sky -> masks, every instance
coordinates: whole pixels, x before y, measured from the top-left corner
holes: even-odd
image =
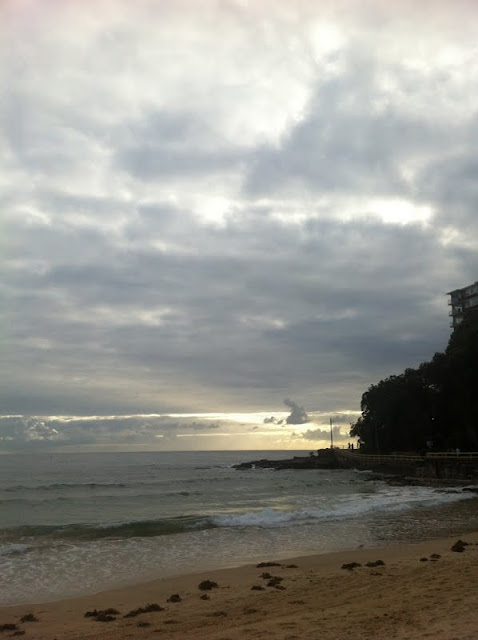
[[[2,0],[0,7],[1,140],[0,193],[0,450],[60,448],[303,449],[326,445],[331,416],[342,442],[360,409],[361,395],[370,385],[428,359],[445,348],[450,332],[446,292],[478,281],[478,146],[478,5],[471,0],[417,2],[374,0],[193,0]],[[296,406],[307,422],[287,421]]]

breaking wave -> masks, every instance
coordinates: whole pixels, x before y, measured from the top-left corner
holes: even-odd
[[[9,553],[14,553],[17,547],[21,552],[23,543],[69,540],[85,541],[107,539],[147,538],[217,528],[247,528],[252,527],[265,528],[286,527],[301,524],[312,524],[320,521],[350,519],[372,512],[381,511],[386,512],[401,511],[419,507],[428,507],[473,498],[472,493],[455,493],[439,492],[430,488],[423,488],[421,492],[411,491],[407,496],[406,489],[402,488],[377,495],[364,495],[332,505],[307,505],[302,508],[290,509],[268,507],[256,510],[227,512],[212,514],[197,514],[166,518],[143,520],[124,521],[113,523],[80,523],[60,525],[27,525],[6,528],[0,531],[0,543],[22,543],[10,548]]]

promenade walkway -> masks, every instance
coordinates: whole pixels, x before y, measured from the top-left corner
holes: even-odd
[[[419,477],[475,479],[478,481],[478,452],[428,452],[424,455],[411,453],[375,454],[367,454],[354,450],[334,448],[334,454],[338,462],[346,467],[352,467],[365,468],[385,472],[413,475]]]

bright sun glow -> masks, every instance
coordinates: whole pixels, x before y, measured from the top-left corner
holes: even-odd
[[[357,207],[351,208],[346,212],[345,217],[348,220],[359,217],[368,217],[372,216],[377,217],[383,222],[389,224],[398,224],[402,225],[411,224],[427,224],[431,219],[434,212],[431,206],[425,205],[418,205],[405,199],[391,198],[377,198],[368,200],[361,205],[359,213]]]
[[[330,53],[339,50],[344,43],[344,37],[341,32],[335,25],[328,23],[315,24],[310,30],[311,38],[316,56],[319,58]]]
[[[432,215],[432,209],[428,206],[419,206],[405,200],[393,199],[388,200],[379,200],[376,204],[376,213],[382,218],[384,222],[389,223],[407,224],[412,223],[424,223],[428,222]]]
[[[202,219],[208,222],[222,224],[230,208],[230,200],[222,196],[210,196],[212,197],[203,196],[201,201],[196,210]]]

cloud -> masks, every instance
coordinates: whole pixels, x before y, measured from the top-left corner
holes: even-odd
[[[263,414],[220,414],[164,414],[64,416],[30,416],[20,415],[0,416],[0,452],[15,452],[26,450],[33,452],[50,451],[132,450],[167,451],[181,449],[202,450],[206,447],[221,450],[227,448],[244,450],[244,441],[256,446],[251,447],[265,450],[290,448],[297,449],[295,430],[283,427],[279,429],[263,426]]]
[[[449,332],[445,292],[477,280],[475,154],[477,131],[474,90],[478,69],[475,59],[474,3],[459,2],[460,10],[438,1],[431,16],[415,3],[307,2],[216,3],[99,1],[94,14],[81,4],[40,1],[36,4],[8,3],[3,14],[8,62],[2,68],[5,106],[0,124],[5,143],[0,180],[3,197],[3,274],[0,290],[4,323],[0,401],[4,413],[26,416],[97,415],[262,410],[273,419],[286,396],[299,398],[312,411],[344,412],[359,407],[361,394],[372,382],[427,359],[445,347]],[[112,422],[92,421],[89,432],[83,424],[30,426],[39,442],[65,438],[70,442],[109,441]],[[173,439],[177,423],[140,422],[117,423],[118,439],[150,443],[159,435]],[[3,436],[27,441],[27,423],[1,424]],[[306,418],[295,403],[290,407],[293,420]]]
[[[285,399],[283,403],[291,409],[291,413],[286,419],[286,424],[303,424],[308,422],[309,418],[304,408],[299,405],[293,401],[289,399]]]
[[[308,430],[300,436],[306,440],[319,441],[324,441],[322,440],[330,441],[330,429],[317,428],[317,429]],[[341,432],[340,426],[332,426],[332,433],[334,442],[343,442],[350,438],[350,436]]]
[[[0,449],[16,450],[26,447],[35,450],[68,446],[83,446],[94,447],[109,445],[115,447],[128,445],[162,447],[162,442],[172,443],[177,436],[191,436],[212,435],[224,426],[221,422],[193,416],[148,415],[110,416],[26,416],[19,415],[0,417]],[[232,435],[237,427],[233,423],[230,429]]]

